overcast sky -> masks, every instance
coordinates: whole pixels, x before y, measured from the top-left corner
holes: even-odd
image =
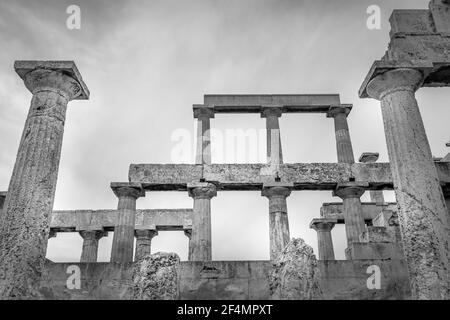
[[[0,0],[0,190],[7,190],[31,96],[13,69],[14,60],[74,60],[91,92],[91,100],[69,102],[54,209],[100,209],[117,208],[117,199],[108,186],[113,181],[127,181],[129,163],[173,163],[172,152],[177,143],[172,138],[172,134],[182,129],[195,133],[192,105],[203,102],[203,94],[244,94],[259,93],[322,94],[339,93],[342,103],[351,103],[355,105],[348,119],[356,159],[363,152],[380,152],[380,161],[388,161],[379,102],[370,99],[364,100],[358,98],[357,92],[372,63],[383,56],[389,40],[389,16],[394,8],[426,9],[429,0],[364,1],[285,0],[131,1],[66,1],[56,0],[14,1]],[[257,192],[220,192],[212,201],[213,260],[256,260],[269,258],[268,201]],[[336,155],[333,121],[322,115],[283,115],[280,122],[285,162],[336,162]],[[421,89],[417,96],[433,154],[441,157],[448,153],[445,143],[450,140],[448,89]],[[317,245],[316,233],[307,226],[316,217],[323,202],[340,201],[328,192],[294,192],[288,199],[288,206],[291,236],[304,238],[316,251]],[[82,239],[78,234],[60,234],[50,240],[47,257],[55,261],[79,261]],[[153,192],[138,200],[138,208],[191,208],[192,201],[185,192]],[[257,115],[218,115],[211,125],[223,132],[227,129],[264,129],[266,122]],[[153,251],[169,251],[178,253],[183,260],[187,259],[188,238],[181,232],[160,232],[159,236],[153,239]],[[73,3],[81,8],[81,30],[68,30],[66,8]],[[378,5],[381,9],[381,30],[369,30],[366,26],[369,5]],[[343,226],[337,226],[333,232],[337,259],[344,257],[345,240]],[[112,233],[100,243],[99,261],[109,261],[112,236]],[[386,192],[386,200],[394,201],[393,192]],[[215,154],[213,161],[221,158]]]

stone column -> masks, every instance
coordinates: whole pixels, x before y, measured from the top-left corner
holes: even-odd
[[[192,234],[190,242],[191,244],[191,261],[208,261],[212,260],[211,241],[211,198],[217,195],[217,190],[215,184],[204,182],[192,183],[188,184],[188,188],[189,196],[194,199],[192,223]]]
[[[352,108],[352,105],[338,105],[336,106],[331,106],[327,114],[327,118],[334,118],[335,132],[336,139],[337,157],[339,163],[347,163],[354,164],[354,157],[350,135],[347,121],[347,117],[350,112]]]
[[[310,224],[310,228],[314,229],[317,233],[318,242],[318,246],[319,260],[335,260],[333,244],[331,233],[331,231],[334,227],[338,220],[330,219],[313,219]]]
[[[210,142],[211,138],[210,131],[210,119],[214,117],[214,110],[212,106],[194,106],[194,118],[198,119],[197,124],[197,145],[196,160],[196,164],[211,164],[211,149]]]
[[[75,99],[88,99],[89,93],[74,63],[70,61],[16,61],[15,70],[24,81],[26,87],[33,95],[28,115],[26,120],[8,190],[0,223],[0,299],[25,299],[35,297],[36,295],[45,261],[50,220],[52,211],[60,159],[66,112],[68,102]]]
[[[135,232],[136,241],[135,256],[134,260],[137,261],[146,256],[151,254],[151,244],[152,238],[153,238],[158,235],[158,231],[154,229],[136,229]]]
[[[374,163],[378,160],[379,156],[379,153],[364,153],[359,157],[359,162],[364,163]],[[378,203],[384,203],[384,198],[383,191],[381,190],[371,190],[369,191],[371,202]]]
[[[287,245],[290,240],[289,224],[288,219],[286,198],[289,196],[293,187],[293,184],[289,184],[277,182],[273,183],[267,183],[263,185],[262,196],[269,198],[269,225],[270,247],[270,259],[274,261]]]
[[[81,256],[80,261],[82,263],[92,263],[97,262],[98,246],[99,241],[102,237],[107,236],[107,232],[100,230],[83,230],[78,232],[83,239],[83,243]]]
[[[188,261],[192,261],[192,256],[193,248],[192,243],[194,243],[190,240],[192,240],[192,229],[184,229],[184,234],[188,237],[189,241],[188,248]]]
[[[348,182],[346,183],[339,183],[336,189],[333,193],[333,196],[339,196],[343,201],[343,210],[347,240],[348,247],[352,243],[359,242],[359,236],[366,230],[360,198],[364,193],[368,185],[367,183],[355,182]]]
[[[413,299],[449,299],[449,216],[446,206],[419,109],[415,96],[415,91],[421,86],[423,79],[422,73],[416,70],[404,68],[400,68],[386,72],[375,77],[367,86],[367,92],[371,98],[380,99],[391,169],[399,211],[399,217],[405,254],[408,267]]]
[[[277,165],[283,163],[282,148],[280,132],[279,119],[282,114],[282,106],[262,106],[261,118],[266,118],[267,145],[267,158],[269,164]]]
[[[119,198],[116,222],[114,232],[110,262],[124,263],[133,262],[133,257],[134,237],[135,225],[136,203],[137,198],[145,196],[145,192],[139,183],[112,183],[111,186],[115,194]]]

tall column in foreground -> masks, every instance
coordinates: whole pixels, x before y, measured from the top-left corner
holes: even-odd
[[[290,194],[294,184],[289,184],[276,182],[274,183],[267,183],[263,185],[262,196],[269,198],[269,225],[270,247],[270,259],[275,260],[278,255],[282,252],[290,240],[289,224],[288,220],[287,205],[286,199]]]
[[[214,117],[214,111],[212,106],[194,105],[194,118],[198,119],[197,124],[197,145],[196,160],[196,164],[211,164],[211,149],[210,142],[211,144],[210,123],[210,119]]]
[[[279,119],[282,114],[282,110],[281,106],[262,106],[261,118],[266,118],[267,145],[267,155],[268,163],[274,165],[278,165],[283,163],[282,148],[280,132]]]
[[[415,69],[401,68],[385,72],[377,76],[369,82],[366,89],[369,96],[381,101],[381,106],[390,163],[397,201],[399,208],[399,217],[404,249],[408,267],[413,298],[418,299],[449,299],[450,282],[449,277],[450,270],[449,263],[449,216],[446,206],[418,105],[415,96],[415,92],[421,85],[423,81],[423,74]]]
[[[359,157],[359,162],[364,163],[374,163],[378,160],[379,156],[379,153],[364,153]],[[371,190],[369,191],[371,202],[380,203],[384,203],[384,198],[383,191],[381,190]]]
[[[60,159],[66,113],[68,102],[75,99],[88,99],[89,93],[74,63],[70,61],[16,61],[15,70],[24,81],[26,87],[33,95],[28,115],[26,120],[4,206],[0,223],[0,299],[24,299],[36,297],[46,254],[48,236],[50,230],[49,226],[53,205]]]
[[[318,243],[318,248],[319,260],[335,260],[335,258],[332,238],[331,231],[334,227],[338,220],[330,219],[313,219],[310,224],[310,228],[314,229],[317,233]]]
[[[334,118],[335,132],[337,153],[338,163],[347,163],[352,164],[355,162],[354,157],[350,135],[347,121],[347,117],[350,112],[352,108],[352,105],[338,105],[330,107],[330,108],[327,114],[328,118]]]
[[[192,232],[190,242],[190,253],[192,261],[208,261],[212,260],[211,239],[211,198],[217,195],[217,190],[215,185],[211,183],[201,182],[199,183],[194,183],[188,184],[188,188],[189,196],[194,199],[192,222]]]
[[[85,263],[92,263],[97,262],[98,246],[99,240],[103,237],[107,236],[107,232],[100,230],[83,230],[79,231],[80,235],[83,239],[82,253],[81,254],[80,262]]]
[[[339,196],[343,201],[343,210],[347,240],[348,247],[355,242],[359,242],[360,235],[366,230],[360,198],[364,193],[368,185],[367,183],[351,182],[339,183],[336,189],[333,193],[333,196]]]
[[[112,183],[111,186],[115,194],[119,198],[116,222],[113,239],[110,262],[124,263],[133,262],[133,257],[134,237],[135,225],[136,203],[137,198],[145,196],[145,192],[139,183]]]

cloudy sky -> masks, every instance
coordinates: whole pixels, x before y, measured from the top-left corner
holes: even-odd
[[[175,132],[191,132],[192,148],[194,143],[195,122],[192,115],[192,104],[203,103],[203,94],[245,94],[256,93],[322,94],[340,93],[342,103],[354,103],[354,108],[348,119],[356,159],[363,152],[380,152],[380,161],[388,161],[380,109],[378,101],[358,99],[357,92],[373,61],[380,58],[387,48],[389,28],[388,18],[394,8],[427,8],[428,0],[365,1],[285,0],[124,1],[0,0],[0,186],[0,190],[7,189],[31,96],[13,69],[14,60],[74,60],[91,92],[90,101],[74,101],[69,103],[55,203],[55,209],[101,209],[116,208],[118,202],[108,185],[113,181],[127,181],[129,163],[172,163],[176,160],[172,155],[177,142],[172,139]],[[269,258],[268,201],[257,192],[221,192],[212,202],[213,260],[256,260]],[[285,162],[336,162],[333,121],[322,115],[284,115],[280,122]],[[448,89],[421,89],[417,95],[433,154],[442,157],[448,152],[444,144],[450,140],[448,97]],[[291,236],[304,238],[316,251],[316,233],[308,228],[309,222],[316,217],[323,202],[338,201],[330,192],[294,192],[288,199]],[[82,239],[78,234],[59,234],[49,242],[48,257],[55,261],[79,261]],[[138,201],[138,208],[192,208],[192,199],[185,193],[153,192]],[[224,132],[228,129],[264,129],[265,121],[256,115],[222,115],[211,121],[213,127]],[[186,260],[188,241],[182,232],[161,232],[153,241],[153,251],[174,251]],[[66,25],[68,5],[78,5],[81,9],[81,30],[69,30]],[[369,5],[378,5],[381,9],[381,30],[369,30],[366,25]],[[333,230],[337,258],[343,258],[345,245],[343,225]],[[111,234],[100,242],[99,261],[109,261]],[[386,200],[394,201],[392,192],[386,192]],[[214,154],[213,161],[220,161],[220,155]]]

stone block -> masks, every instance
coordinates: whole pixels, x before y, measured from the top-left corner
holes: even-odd
[[[401,250],[398,246],[392,243],[372,243],[360,242],[351,243],[346,250],[346,258],[349,260],[366,260],[381,259],[379,260],[388,259],[402,259],[403,257]]]
[[[396,227],[385,227],[373,226],[369,226],[366,231],[363,232],[360,236],[360,241],[362,242],[373,243],[395,243],[396,241],[396,231],[393,229]]]

